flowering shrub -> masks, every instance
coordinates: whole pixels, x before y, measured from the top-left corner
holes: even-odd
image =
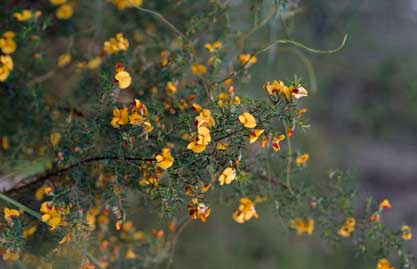
[[[193,221],[207,222],[216,211],[216,202],[233,204],[236,209],[229,214],[237,225],[263,217],[255,208],[262,203],[272,205],[295,233],[302,236],[319,233],[329,241],[351,240],[361,252],[374,254],[377,269],[400,267],[416,268],[415,259],[403,247],[403,241],[412,239],[412,229],[406,225],[393,232],[383,225],[383,213],[392,207],[387,199],[378,205],[371,201],[354,209],[355,189],[351,187],[349,174],[339,171],[331,172],[326,186],[318,186],[304,181],[298,175],[306,168],[310,155],[296,149],[292,142],[294,136],[303,136],[309,125],[303,116],[307,111],[302,102],[310,93],[300,78],[289,79],[277,77],[272,81],[258,81],[261,98],[241,96],[239,90],[251,77],[251,66],[262,64],[257,57],[274,46],[288,44],[318,54],[336,53],[345,45],[346,36],[334,50],[316,50],[292,40],[280,39],[265,45],[249,44],[248,37],[274,16],[287,16],[287,1],[273,4],[272,14],[245,34],[234,32],[229,22],[230,2],[217,0],[196,3],[188,1],[142,1],[129,0],[95,1],[51,0],[32,4],[3,1],[0,46],[0,101],[3,108],[1,138],[1,164],[11,172],[19,166],[18,160],[37,162],[37,170],[23,176],[0,195],[4,208],[0,226],[0,245],[3,260],[10,266],[28,266],[22,268],[49,268],[61,264],[69,264],[75,268],[145,268],[171,261],[179,235]],[[147,231],[135,225],[131,216],[136,209],[136,201],[143,212],[156,212],[163,221]],[[49,244],[39,253],[30,252],[28,247],[41,239]],[[60,92],[61,84],[71,83],[69,92]],[[90,15],[96,8],[97,14],[92,22]],[[54,79],[60,80],[59,84],[50,86]],[[51,43],[59,45],[51,51]],[[373,252],[375,241],[379,248]],[[175,8],[175,15],[168,13]]]

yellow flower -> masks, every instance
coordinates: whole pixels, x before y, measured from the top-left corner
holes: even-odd
[[[266,82],[263,86],[264,90],[268,92],[269,95],[280,94],[285,96],[288,91],[288,87],[281,81],[274,80],[271,84],[271,82]]]
[[[127,107],[125,107],[121,109],[115,108],[113,110],[113,118],[111,122],[111,124],[114,128],[118,128],[118,127],[126,124],[129,122],[129,118],[128,111]]]
[[[356,221],[354,218],[350,217],[348,218],[346,218],[346,219],[343,226],[338,230],[337,234],[342,237],[350,237],[352,232],[355,230],[356,222]]]
[[[240,199],[240,204],[238,208],[234,211],[232,216],[235,221],[239,223],[243,223],[249,220],[254,217],[258,219],[258,215],[255,209],[254,203],[248,198],[245,197]]]
[[[6,207],[4,209],[4,217],[7,221],[11,221],[11,218],[18,217],[20,216],[20,212],[18,210],[14,209],[10,209]]]
[[[71,18],[72,17],[74,12],[73,7],[69,4],[64,4],[57,8],[55,15],[58,19],[63,20],[67,20]]]
[[[91,70],[93,70],[97,68],[101,65],[102,61],[102,58],[100,57],[96,57],[92,59],[90,59],[87,63],[87,68]]]
[[[144,0],[112,0],[112,3],[120,10],[122,10],[126,8],[136,7],[140,7],[142,5],[143,1]]]
[[[61,54],[58,58],[57,62],[57,66],[61,68],[67,65],[71,62],[71,58],[72,58],[70,54],[66,53],[65,54]]]
[[[165,89],[166,91],[166,93],[169,97],[170,96],[176,93],[177,91],[177,84],[173,82],[169,81],[170,82],[167,82]]]
[[[192,219],[199,219],[203,222],[205,222],[209,216],[211,212],[211,209],[203,203],[199,202],[197,198],[196,200],[195,197],[187,206],[189,214],[190,215]]]
[[[203,64],[194,63],[193,65],[192,63],[191,69],[193,74],[196,75],[203,75],[207,73],[207,69],[206,66],[202,65]]]
[[[229,99],[230,99],[228,95],[226,93],[222,92],[218,95],[218,103],[219,107],[223,107],[227,105],[229,103]]]
[[[50,142],[53,147],[56,147],[59,143],[61,138],[61,134],[58,132],[52,132],[50,136]]]
[[[7,136],[2,136],[0,140],[1,140],[1,148],[6,151],[7,150],[8,150],[10,146],[9,141]]]
[[[216,41],[212,43],[206,43],[204,46],[208,51],[212,53],[213,52],[214,52],[222,47],[222,43],[220,41]]]
[[[11,54],[15,52],[17,47],[15,40],[14,42],[15,33],[11,31],[8,31],[4,33],[0,39],[0,47],[3,53],[6,54]]]
[[[46,195],[48,195],[52,193],[53,192],[53,188],[47,185],[43,185],[35,191],[35,198],[37,201],[41,201],[44,197]]]
[[[25,239],[29,238],[31,236],[36,232],[37,228],[37,227],[35,224],[34,226],[27,228],[25,228],[22,232],[22,237]]]
[[[198,127],[203,127],[201,126],[211,127],[215,126],[215,121],[211,114],[211,111],[207,109],[202,109],[197,117],[195,119],[197,128]]]
[[[0,55],[0,81],[5,81],[8,77],[13,69],[13,62],[12,58],[8,55]],[[1,42],[1,38],[0,40]]]
[[[350,237],[352,232],[352,229],[349,227],[344,225],[340,228],[339,229],[337,233],[339,236],[344,237]]]
[[[124,89],[128,88],[131,84],[132,79],[129,73],[122,68],[119,68],[116,70],[115,79],[118,83],[118,85],[120,89]]]
[[[130,115],[129,116],[129,123],[133,125],[137,125],[141,124],[144,120],[144,119],[139,113],[135,112]]]
[[[262,134],[263,134],[264,130],[262,129],[255,129],[250,131],[249,136],[250,144],[255,143]]]
[[[412,236],[411,227],[407,225],[403,225],[401,228],[403,241],[404,240],[411,240],[412,238]]]
[[[308,96],[308,92],[305,88],[301,87],[290,87],[291,92],[291,96],[297,99],[301,99],[300,98]]]
[[[61,225],[64,225],[64,222],[62,218],[60,210],[58,210],[55,206],[51,206],[49,202],[45,202],[41,204],[41,208],[40,211],[42,214],[41,220],[49,224],[51,230],[53,230],[57,227]]]
[[[61,5],[65,3],[66,3],[67,0],[50,0],[50,3],[53,5]]]
[[[33,13],[32,11],[28,9],[26,9],[22,10],[19,14],[19,12],[16,12],[12,15],[19,21],[25,21],[31,19],[33,17]]]
[[[238,61],[239,59],[240,64],[249,66],[257,62],[257,60],[256,56],[249,54],[242,54],[238,56]]]
[[[395,269],[386,258],[382,258],[384,259],[380,259],[377,264],[376,269]]]
[[[162,66],[166,66],[168,63],[168,52],[166,50],[162,50],[160,53],[161,63]]]
[[[277,137],[274,137],[272,140],[272,147],[275,152],[278,152],[280,149],[280,142],[284,140],[285,139],[285,135],[282,134]]]
[[[123,33],[117,33],[115,37],[110,38],[109,40],[104,42],[104,46],[103,49],[108,55],[115,54],[121,51],[127,51],[129,47],[129,42],[125,37],[124,39]]]
[[[9,250],[8,248],[3,254],[2,256],[3,260],[8,261],[16,261],[18,260],[20,255],[19,254],[18,252],[14,252]]]
[[[126,251],[125,256],[125,258],[128,259],[136,259],[137,256],[136,255],[134,251],[130,248]]]
[[[314,229],[314,220],[310,218],[308,218],[304,220],[300,219],[295,219],[290,221],[289,227],[296,230],[297,231],[297,235],[300,235],[305,234],[310,235],[313,233]]]
[[[222,172],[218,179],[221,186],[225,184],[229,184],[234,180],[236,179],[236,172],[233,168],[229,167]]]
[[[223,151],[226,150],[229,145],[228,143],[222,142],[218,142],[216,145],[216,149]]]
[[[239,116],[239,120],[243,125],[244,127],[248,128],[252,128],[256,127],[256,118],[255,120],[254,116],[247,112],[245,112]]]
[[[170,153],[170,148],[164,148],[163,147],[162,152],[160,155],[156,155],[157,167],[159,167],[163,169],[167,169],[171,167],[173,165],[174,161],[174,160],[171,154]]]
[[[304,164],[308,161],[309,157],[309,154],[306,153],[306,154],[301,155],[297,157],[295,163],[296,161],[297,166],[300,166]]]
[[[384,200],[380,202],[379,207],[380,210],[385,209],[390,209],[392,207],[390,201],[388,199],[384,199]]]
[[[207,145],[211,142],[211,138],[209,129],[208,128],[203,126],[204,127],[199,127],[197,132],[198,136],[196,140],[188,144],[187,149],[189,149],[193,151],[195,153],[200,153],[204,151]]]

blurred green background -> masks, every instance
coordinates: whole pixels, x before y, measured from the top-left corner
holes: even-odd
[[[341,52],[329,55],[317,55],[297,49],[287,47],[277,47],[259,57],[258,64],[253,67],[254,73],[251,82],[241,89],[236,89],[239,95],[253,95],[262,94],[262,84],[266,81],[291,78],[296,74],[302,76],[311,94],[304,102],[309,111],[307,116],[313,128],[305,135],[300,132],[296,138],[297,150],[310,153],[307,176],[313,181],[326,180],[326,172],[333,168],[340,168],[352,171],[357,178],[361,197],[373,196],[377,199],[390,198],[394,208],[384,216],[384,223],[393,227],[406,223],[415,227],[417,216],[417,84],[416,76],[417,66],[417,0],[392,1],[386,0],[302,0],[288,2],[289,7],[297,13],[283,21],[276,18],[259,30],[250,38],[250,42],[260,45],[282,37],[299,41],[311,47],[325,49],[337,47],[345,33],[349,34],[348,42]],[[298,237],[287,230],[287,224],[274,215],[273,209],[261,206],[258,210],[261,218],[242,225],[236,225],[229,215],[233,208],[215,209],[206,224],[195,223],[184,232],[183,239],[178,244],[173,268],[369,268],[374,268],[376,261],[366,257],[356,257],[354,248],[350,244],[334,247],[315,237]],[[253,20],[253,13],[246,13],[248,2],[235,0],[231,4],[236,16],[231,21],[237,29],[248,29]],[[259,16],[267,16],[273,4],[265,0]],[[414,238],[409,244],[416,253],[417,242]]]

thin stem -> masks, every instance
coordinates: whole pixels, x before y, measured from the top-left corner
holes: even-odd
[[[292,147],[291,140],[290,136],[287,135],[287,139],[286,137],[288,151],[287,162],[286,181],[286,185],[288,188],[289,192],[293,195],[294,195],[294,191],[292,190],[291,183],[291,175],[292,157]],[[286,123],[284,122],[285,129],[287,130],[288,127]]]
[[[297,47],[299,47],[310,52],[318,54],[330,54],[335,53],[341,50],[344,46],[347,40],[348,36],[346,33],[342,41],[338,47],[334,49],[326,50],[322,50],[311,48],[299,42],[293,40],[285,39],[279,39],[260,49],[253,53],[251,57],[246,63],[241,65],[239,69],[232,72],[224,78],[218,81],[213,82],[212,84],[219,84],[225,81],[234,77],[240,73],[247,67],[250,62],[251,59],[265,52],[266,52],[273,47],[277,45],[284,44],[291,44]]]
[[[85,251],[85,255],[98,269],[102,269],[103,267],[101,266],[99,261],[93,256],[90,253],[86,252]]]
[[[12,205],[17,207],[32,216],[40,220],[42,219],[41,215],[35,211],[20,203],[5,195],[1,193],[0,194],[0,199],[6,202],[7,203],[12,204]]]
[[[187,37],[177,28],[164,17],[159,13],[153,10],[140,7],[131,2],[131,0],[128,0],[129,3],[136,9],[141,11],[152,15],[156,17],[171,28],[175,33],[184,39],[187,39]]]

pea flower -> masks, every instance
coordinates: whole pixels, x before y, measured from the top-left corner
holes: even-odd
[[[123,125],[126,125],[129,121],[129,116],[127,107],[125,107],[121,109],[115,108],[113,110],[113,118],[111,122],[111,124],[114,128],[118,128]]]
[[[115,54],[121,51],[127,51],[129,47],[129,42],[125,37],[124,39],[123,33],[117,33],[115,37],[110,38],[109,40],[104,42],[104,45],[103,50],[109,55]]]
[[[65,3],[66,3],[67,0],[50,0],[50,3],[53,5],[58,6],[56,5],[61,5]]]
[[[228,167],[222,172],[218,179],[220,183],[221,186],[225,184],[229,184],[234,180],[236,179],[236,172],[234,168]]]
[[[300,219],[294,219],[290,221],[289,227],[296,230],[298,236],[299,235],[305,234],[310,235],[313,233],[314,229],[314,220],[310,218],[308,218],[304,220]]]
[[[62,54],[58,57],[57,62],[57,66],[61,68],[67,65],[71,62],[71,58],[72,58],[70,54],[66,53],[64,54]]]
[[[258,139],[264,132],[264,130],[262,129],[253,129],[255,130],[251,130],[249,134],[249,138],[250,144],[255,143]]]
[[[112,3],[120,10],[127,9],[125,8],[139,7],[142,5],[143,1],[144,0],[112,0]]]
[[[9,77],[10,73],[13,69],[13,62],[12,58],[8,55],[0,55],[0,81],[5,81]],[[1,38],[0,40],[1,42]]]
[[[177,83],[175,83],[170,81],[168,82],[167,83],[165,89],[166,90],[166,94],[169,96],[170,96],[176,93],[177,91]]]
[[[211,142],[211,138],[209,129],[208,128],[203,126],[204,127],[199,127],[197,133],[198,131],[198,136],[196,140],[189,143],[187,147],[187,149],[189,149],[193,151],[195,153],[200,153],[204,151],[207,145]]]
[[[286,92],[288,92],[288,87],[282,81],[278,80],[279,81],[275,80],[271,83],[272,82],[266,82],[263,86],[264,90],[268,92],[269,95],[279,94],[284,95],[286,95]]]
[[[55,228],[61,225],[64,225],[65,223],[62,217],[60,210],[54,206],[51,206],[49,202],[45,202],[41,204],[41,207],[40,211],[42,214],[42,221],[48,223],[51,229],[52,230],[57,229]]]
[[[70,19],[73,15],[74,11],[73,7],[69,4],[64,4],[60,6],[59,6],[55,13],[56,17],[61,20],[66,20]]]
[[[309,157],[309,154],[305,153],[306,154],[303,154],[297,157],[295,161],[298,167],[299,166],[300,166],[304,164],[308,161]]]
[[[203,65],[198,63],[194,63],[193,65],[192,63],[191,69],[193,74],[196,75],[203,75],[207,73],[207,69],[206,66]]]
[[[195,119],[195,125],[198,127],[206,126],[207,127],[211,127],[215,126],[215,121],[211,114],[211,111],[207,109],[202,109],[199,114]]]
[[[157,167],[159,167],[163,169],[167,169],[171,167],[173,165],[174,161],[174,160],[171,154],[170,153],[170,148],[163,148],[161,154],[156,155],[155,160],[156,158],[157,163]]]
[[[216,145],[216,149],[222,151],[226,150],[229,145],[228,143],[222,142],[218,142]]]
[[[19,256],[20,256],[18,252],[12,251],[8,249],[2,254],[2,257],[5,262],[6,261],[15,261],[19,260]]]
[[[251,114],[247,112],[245,112],[239,116],[239,120],[243,125],[244,127],[249,128],[253,128],[257,126],[255,117]]]
[[[238,56],[238,59],[241,65],[245,65],[249,66],[256,63],[257,61],[257,60],[256,56],[249,54],[242,54]]]
[[[222,43],[220,41],[216,41],[212,43],[207,43],[203,46],[211,53],[212,53],[221,48],[222,47]]]
[[[121,65],[117,65],[116,70],[115,79],[118,83],[118,85],[120,89],[124,89],[128,88],[131,84],[132,79],[130,75]]]
[[[168,52],[166,50],[162,50],[160,53],[161,63],[162,66],[166,66],[168,63]]]
[[[17,47],[16,43],[14,39],[15,35],[15,33],[11,31],[8,31],[4,33],[0,39],[0,47],[1,51],[5,54],[11,54],[15,52]]]
[[[210,215],[211,211],[211,209],[203,203],[199,202],[198,199],[194,198],[193,198],[189,204],[187,206],[189,214],[193,220],[199,219],[203,222],[205,222]]]
[[[285,135],[282,134],[277,137],[274,137],[272,140],[272,147],[275,152],[278,152],[280,149],[280,142],[284,140],[285,139]]]
[[[384,199],[384,200],[380,202],[379,207],[380,210],[385,209],[390,209],[392,207],[390,201],[388,199]]]
[[[20,12],[16,12],[12,15],[17,19],[15,20],[22,21],[26,21],[32,18],[33,17],[33,13],[32,11],[28,9],[25,9]]]
[[[357,221],[353,218],[351,217],[346,219],[343,226],[338,230],[337,234],[342,237],[350,237],[352,232],[355,230],[356,222]]]
[[[53,147],[56,147],[59,143],[61,139],[61,134],[58,132],[52,132],[50,136],[50,142]]]
[[[386,258],[383,258],[379,260],[377,264],[376,269],[395,269],[391,264]]]
[[[234,220],[238,223],[243,223],[249,220],[254,217],[257,218],[259,217],[255,209],[254,203],[248,198],[245,197],[240,199],[240,204],[238,208],[234,211],[232,216]]]
[[[4,209],[4,217],[8,222],[11,221],[12,218],[18,217],[20,216],[20,212],[18,210],[14,209],[10,209],[6,207]]]
[[[404,240],[411,240],[412,238],[412,236],[411,227],[407,225],[403,225],[401,228],[403,241]]]

